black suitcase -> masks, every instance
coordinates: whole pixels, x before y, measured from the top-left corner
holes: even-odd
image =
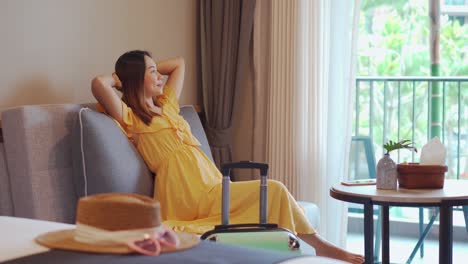
[[[241,162],[222,164],[222,171],[223,176],[222,187],[222,224],[215,226],[214,230],[208,231],[201,236],[201,239],[230,244],[246,246],[257,248],[271,249],[280,251],[297,252],[301,253],[299,240],[296,235],[289,230],[284,228],[280,228],[277,224],[267,223],[267,184],[268,164],[264,163],[256,163],[249,161],[239,161]],[[259,223],[237,224],[229,224],[230,171],[235,168],[250,169],[259,169],[261,173],[260,186],[260,200]]]

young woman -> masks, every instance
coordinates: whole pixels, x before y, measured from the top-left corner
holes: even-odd
[[[198,140],[191,134],[190,127],[179,114],[178,98],[183,88],[185,65],[183,59],[179,57],[155,63],[148,51],[129,51],[118,58],[115,67],[115,73],[110,76],[98,76],[92,80],[92,92],[99,103],[109,115],[118,121],[126,131],[150,169],[156,174],[154,196],[160,202],[162,216],[165,224],[176,230],[202,234],[220,223],[222,175],[216,167],[200,149]],[[363,257],[343,250],[322,239],[315,231],[307,220],[297,203],[282,183],[272,180],[268,180],[268,221],[297,233],[300,238],[315,248],[317,255],[343,260],[352,263],[363,263]],[[230,219],[232,223],[254,222],[258,220],[258,180],[231,183],[231,196]],[[122,93],[122,99],[114,92],[113,88],[119,89]],[[164,86],[163,75],[167,74],[168,78]]]

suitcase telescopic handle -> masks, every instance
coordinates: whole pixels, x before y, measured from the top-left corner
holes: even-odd
[[[260,163],[249,161],[239,161],[241,162],[227,163],[223,164],[221,170],[223,175],[222,188],[222,225],[229,225],[229,207],[230,209],[229,201],[230,193],[229,189],[230,179],[230,173],[231,169],[239,168],[244,169],[259,169],[261,174],[260,185],[260,199],[259,222],[261,224],[267,224],[267,184],[268,164],[264,163]]]
[[[227,163],[223,164],[222,167],[222,171],[223,175],[229,175],[231,169],[235,169],[239,168],[244,169],[259,169],[262,176],[264,175],[266,176],[267,175],[269,166],[265,163],[261,163],[249,161],[238,161],[240,162]]]

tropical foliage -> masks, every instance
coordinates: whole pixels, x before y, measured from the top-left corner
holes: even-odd
[[[410,0],[389,1],[385,0],[364,0],[362,5],[360,22],[358,75],[363,76],[430,76],[429,32],[428,1]],[[468,76],[468,25],[460,25],[461,20],[443,15],[441,19],[440,43],[441,71],[441,76]]]
[[[428,1],[414,0],[362,0],[359,35],[357,76],[430,76],[430,59]],[[381,146],[390,139],[411,139],[415,146],[422,147],[429,139],[429,112],[430,84],[426,82],[392,82],[375,81],[371,82],[359,82],[356,88],[358,95],[355,114],[355,135],[371,135],[374,140],[377,157],[386,152]],[[444,129],[440,138],[449,149],[447,162],[450,169],[448,177],[458,177],[457,166],[461,167],[460,175],[465,171],[466,153],[460,153],[460,159],[458,159],[456,150],[468,149],[468,109],[463,108],[468,104],[468,83],[446,82],[444,89]],[[464,19],[442,15],[440,33],[440,76],[450,77],[459,76],[468,76],[468,20],[466,24]],[[418,157],[412,152],[402,152],[396,151],[394,160],[399,162],[408,161],[417,161]],[[457,145],[459,137],[461,146]]]
[[[413,150],[411,151],[417,152],[417,150],[414,146],[412,142],[409,140],[405,139],[398,142],[393,142],[395,141],[390,140],[383,146],[386,151],[387,151],[386,154],[390,154],[389,153],[394,150],[405,149]]]

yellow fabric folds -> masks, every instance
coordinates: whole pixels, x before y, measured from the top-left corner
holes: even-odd
[[[216,167],[199,148],[200,142],[192,135],[189,125],[179,114],[179,107],[174,90],[166,85],[163,95],[157,97],[162,106],[162,115],[154,117],[150,125],[146,126],[125,103],[122,103],[125,129],[129,134],[136,134],[138,138],[137,149],[149,167],[156,175],[154,195],[161,204],[161,210],[164,223],[176,230],[201,234],[212,229],[216,225],[221,223],[221,189],[222,175]],[[316,233],[308,222],[303,212],[283,184],[277,181],[268,180],[268,223],[275,223],[294,232],[305,234]],[[230,223],[256,223],[259,219],[259,181],[231,182]]]

